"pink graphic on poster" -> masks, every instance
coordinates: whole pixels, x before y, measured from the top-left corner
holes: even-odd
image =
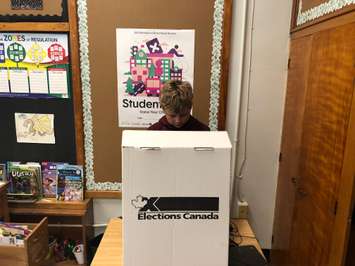
[[[125,92],[132,96],[159,96],[163,84],[168,80],[183,80],[183,69],[174,63],[175,57],[184,57],[181,50],[178,50],[179,46],[177,44],[172,48],[167,51],[164,51],[158,38],[154,38],[138,46],[133,44],[130,48],[130,54],[126,56],[129,58],[130,66],[125,83],[126,88]]]

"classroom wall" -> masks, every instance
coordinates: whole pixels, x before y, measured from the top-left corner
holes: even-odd
[[[236,49],[232,51],[232,62],[229,86],[230,97],[227,110],[227,129],[231,137],[237,144],[236,160],[237,176],[245,159],[240,181],[235,184],[235,192],[239,191],[240,198],[247,201],[249,205],[249,221],[260,243],[263,248],[271,248],[272,229],[273,223],[278,170],[278,161],[281,139],[283,112],[286,89],[287,69],[289,46],[289,34],[292,5],[292,1],[276,0],[269,1],[255,0],[253,9],[253,0],[246,0],[248,4],[247,12],[248,16],[247,20],[242,81],[242,87],[238,82],[238,76],[234,75],[240,67],[239,59],[241,56]],[[233,28],[233,37],[232,42],[236,45],[241,38],[237,23]],[[237,20],[242,14],[241,8],[243,1],[237,1],[233,16]],[[233,204],[232,216],[237,216],[237,199],[235,196]],[[241,103],[234,100],[238,94],[241,89]],[[239,138],[233,138],[235,131],[240,131]],[[240,120],[238,125],[238,112],[240,112]]]
[[[249,220],[263,248],[270,248],[275,204],[279,152],[281,137],[283,110],[286,86],[290,18],[292,6],[291,0],[272,0],[268,1],[260,0],[255,0],[254,21],[253,33],[251,38],[253,14],[252,7],[253,0],[234,1],[233,12],[233,27],[229,92],[226,126],[232,141],[238,143],[238,150],[235,154],[239,169],[244,156],[244,146],[246,142],[246,162],[239,188],[243,199],[248,201],[250,211]],[[101,226],[107,223],[111,217],[122,216],[121,200],[109,199],[94,199],[94,223]],[[237,131],[245,132],[245,110],[247,106],[248,84],[250,89],[247,142],[243,133],[237,142],[235,135]],[[243,9],[247,2],[247,22],[244,55],[242,55],[243,46],[242,39]],[[232,216],[236,216],[236,198],[233,202]],[[97,234],[103,231],[105,227],[98,227],[94,230]],[[240,70],[242,74],[242,85],[240,86],[239,74]],[[239,110],[242,119],[238,125]],[[244,56],[244,66],[240,64]],[[241,95],[241,105],[239,98],[239,91]]]

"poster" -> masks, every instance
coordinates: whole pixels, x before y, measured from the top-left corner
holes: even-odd
[[[25,113],[15,113],[15,121],[17,141],[19,143],[32,143],[51,144],[55,144],[54,125],[54,114],[47,114]]]
[[[160,91],[165,82],[169,80],[183,80],[188,81],[193,85],[194,65],[194,46],[195,30],[173,30],[151,29],[135,29],[119,28],[116,30],[117,56],[118,100],[118,107],[119,127],[141,127],[145,128],[158,121],[163,115],[159,102],[159,97]]]
[[[0,33],[0,96],[23,97],[52,97],[69,98],[69,69],[68,38],[67,34],[49,33]]]

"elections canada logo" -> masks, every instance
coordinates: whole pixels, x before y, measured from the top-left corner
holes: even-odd
[[[138,209],[138,213],[137,220],[178,220],[182,219],[187,220],[219,220],[219,197],[150,197],[146,197],[139,195],[131,201],[132,206]]]

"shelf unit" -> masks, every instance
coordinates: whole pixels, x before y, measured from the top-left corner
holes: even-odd
[[[58,201],[54,199],[42,199],[34,203],[19,203],[9,202],[9,209],[11,221],[16,222],[34,222],[39,221],[44,217],[48,217],[48,230],[49,234],[59,237],[69,237],[75,240],[79,240],[85,245],[84,255],[86,259],[88,247],[88,240],[94,237],[94,231],[92,226],[93,222],[93,203],[92,199],[87,199],[83,201]]]
[[[0,245],[0,265],[32,266],[47,265],[49,263],[46,259],[48,252],[48,240],[47,223],[46,217],[36,224],[27,224],[29,229],[33,230],[24,240],[24,246],[6,245]]]
[[[9,221],[9,215],[7,199],[6,193],[7,191],[8,182],[0,182],[0,220],[7,222]]]

